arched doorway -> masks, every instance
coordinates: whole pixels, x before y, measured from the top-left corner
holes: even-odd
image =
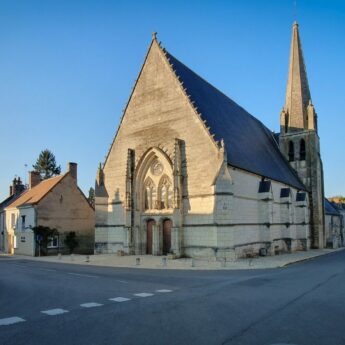
[[[163,221],[163,255],[165,255],[170,252],[171,248],[171,235],[172,221],[169,219],[167,219]]]
[[[152,247],[153,231],[153,227],[155,224],[155,220],[151,219],[150,219],[148,220],[147,221],[147,236],[146,253],[152,255]]]

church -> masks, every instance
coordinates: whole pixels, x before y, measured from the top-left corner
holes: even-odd
[[[170,255],[174,257],[204,257],[222,260],[248,256],[248,253],[268,255],[325,247],[325,223],[323,173],[317,124],[317,116],[311,98],[300,38],[298,24],[294,23],[293,27],[285,104],[280,115],[280,134],[272,133],[265,125],[239,105],[186,66],[162,47],[154,34],[149,49],[105,161],[98,168],[96,179],[95,197],[96,217],[95,240],[95,253]]]

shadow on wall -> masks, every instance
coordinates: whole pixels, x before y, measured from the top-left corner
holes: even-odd
[[[45,248],[41,243],[41,249],[39,243],[36,239],[35,256],[45,256],[63,254],[70,254],[70,249],[66,246],[65,241],[66,237],[68,236],[69,232],[65,232],[63,233],[59,233],[56,237],[49,240]],[[79,243],[73,251],[74,254],[81,254],[86,255],[94,253],[94,239],[93,230],[88,234],[80,234],[76,231],[76,241]]]

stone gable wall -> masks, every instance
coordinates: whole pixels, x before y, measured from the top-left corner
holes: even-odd
[[[191,194],[211,193],[211,185],[219,166],[217,155],[217,149],[183,93],[179,84],[169,67],[156,44],[154,42],[140,77],[133,93],[122,122],[104,168],[105,180],[105,187],[109,196],[109,202],[113,200],[124,201],[125,185],[125,177],[128,148],[134,149],[135,153],[136,163],[150,147],[160,147],[169,157],[173,158],[175,137],[185,142],[185,161],[187,172],[185,193]]]
[[[74,179],[68,174],[59,184],[40,201],[36,208],[37,212],[37,225],[46,226],[57,229],[60,234],[67,232],[74,231],[76,232],[79,242],[79,246],[76,251],[83,252],[93,252],[95,217],[94,211],[90,206],[87,201],[78,188]]]

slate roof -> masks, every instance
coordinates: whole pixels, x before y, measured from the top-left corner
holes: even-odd
[[[325,214],[328,215],[336,215],[340,216],[340,212],[335,208],[329,200],[325,198]]]
[[[265,177],[305,190],[305,187],[287,161],[282,155],[271,131],[267,128],[257,119],[236,103],[203,79],[179,61],[164,49],[164,52],[176,74],[183,83],[183,86],[200,113],[203,120],[206,120],[206,126],[210,127],[210,131],[216,141],[224,140],[227,153],[228,164]]]
[[[23,192],[19,194],[15,194],[11,195],[5,199],[0,203],[0,211],[4,210],[7,206],[14,202],[15,200],[19,198],[21,194],[25,192],[24,190]]]
[[[7,206],[9,208],[18,207],[28,205],[36,204],[46,196],[48,192],[52,190],[66,175],[66,174],[61,175],[44,180],[34,187],[26,191],[18,198],[12,203]]]

